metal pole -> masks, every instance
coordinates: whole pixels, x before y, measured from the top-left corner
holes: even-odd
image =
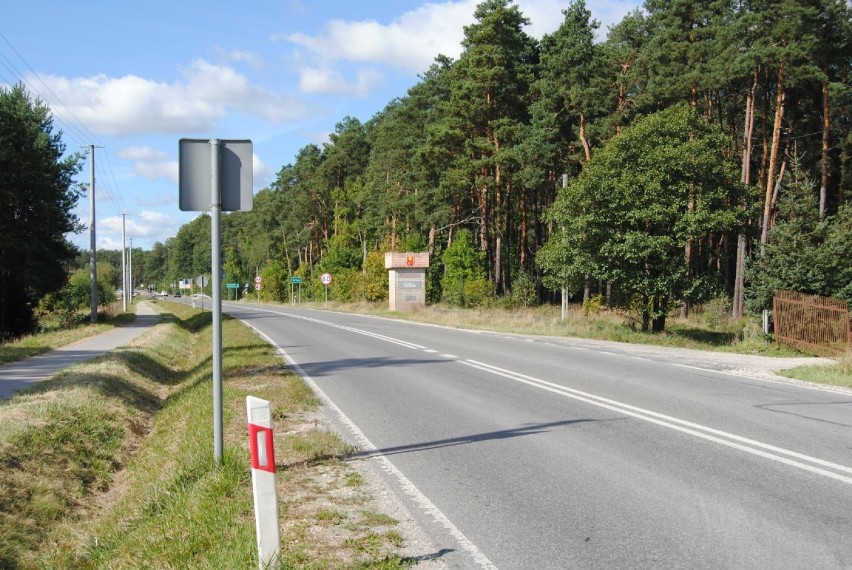
[[[126,213],[122,213],[122,246],[121,251],[122,273],[122,291],[123,311],[127,312],[127,282],[126,259],[126,248],[125,225],[125,219]]]
[[[95,149],[94,145],[89,145],[90,151],[90,248],[91,252],[90,261],[90,284],[91,306],[91,322],[97,323],[97,308],[98,304],[97,295],[98,289],[97,285],[96,250],[95,182]]]
[[[133,282],[132,261],[133,239],[132,237],[129,238],[130,244],[128,255],[128,304],[132,304],[133,288]]]
[[[223,389],[222,368],[222,331],[221,322],[222,318],[221,289],[221,249],[220,236],[221,194],[219,174],[220,152],[220,139],[210,139],[211,157],[211,233],[212,255],[212,281],[211,285],[213,296],[212,318],[213,322],[213,352],[212,356],[213,370],[214,434],[214,460],[217,465],[221,463],[223,452],[223,408],[222,393]]]

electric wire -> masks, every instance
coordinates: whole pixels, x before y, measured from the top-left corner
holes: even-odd
[[[29,71],[29,76],[37,79],[44,89],[40,90],[2,50],[0,50],[0,65],[15,78],[13,82],[4,74],[0,74],[0,78],[10,86],[16,83],[24,85],[32,94],[48,104],[54,119],[59,125],[61,134],[69,139],[75,146],[88,149],[92,143],[97,148],[104,148],[105,144],[62,100],[60,96],[48,85],[1,31],[0,37]],[[95,160],[96,177],[101,183],[95,186],[99,194],[106,202],[107,209],[116,217],[129,212],[116,180],[115,174],[109,159],[109,154],[104,152],[100,156],[106,159],[106,169],[102,160]],[[88,152],[82,155],[87,162],[91,160]],[[44,95],[44,90],[51,95],[50,99]]]

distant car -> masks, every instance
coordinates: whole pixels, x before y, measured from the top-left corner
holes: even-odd
[[[179,292],[175,292],[173,296],[175,298],[179,298],[181,297],[181,293]]]

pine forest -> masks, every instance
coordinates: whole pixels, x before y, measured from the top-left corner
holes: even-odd
[[[852,299],[852,208],[849,204],[852,95],[849,76],[852,34],[852,8],[843,0],[651,0],[604,32],[582,0],[571,1],[557,30],[537,40],[524,31],[529,21],[510,0],[486,0],[477,6],[474,23],[464,28],[463,52],[455,60],[439,54],[411,89],[366,121],[343,116],[326,144],[305,146],[255,198],[252,210],[222,217],[223,278],[245,284],[261,274],[264,298],[287,301],[291,276],[305,277],[304,296],[320,295],[319,272],[333,272],[335,281],[329,295],[341,301],[380,300],[388,296],[384,252],[429,251],[432,260],[427,276],[427,300],[458,305],[559,303],[563,295],[574,303],[596,297],[609,306],[636,309],[643,330],[664,330],[666,316],[724,296],[733,301],[734,316],[767,308],[776,289],[782,288]],[[144,255],[147,281],[165,283],[210,271],[210,218],[204,214]]]

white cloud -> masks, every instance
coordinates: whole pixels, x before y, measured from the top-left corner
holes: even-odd
[[[145,210],[140,213],[126,216],[124,220],[125,237],[134,239],[134,247],[145,247],[143,243],[158,241],[162,242],[175,235],[182,224],[175,217],[158,212]],[[98,220],[98,247],[106,249],[121,249],[122,216],[112,216]]]
[[[254,52],[242,50],[232,50],[228,56],[228,61],[239,62],[244,62],[249,64],[253,69],[262,69],[264,66],[263,58]]]
[[[425,71],[439,53],[457,57],[461,50],[460,43],[463,36],[463,25],[472,22],[476,0],[464,0],[459,2],[428,3],[403,15],[386,25],[373,21],[348,22],[341,20],[330,21],[321,35],[311,36],[299,33],[277,36],[273,39],[282,39],[306,49],[315,61],[328,63],[338,61],[380,63],[415,73]]]
[[[198,59],[180,70],[184,79],[172,83],[160,82],[132,75],[115,78],[102,75],[85,78],[70,78],[46,75],[41,77],[61,102],[77,119],[95,132],[116,135],[147,133],[195,133],[213,130],[229,110],[235,110],[248,116],[261,118],[276,123],[299,119],[305,112],[305,105],[294,98],[281,96],[249,81],[246,76],[227,66],[214,64]],[[47,101],[54,106],[61,104],[47,96]]]
[[[268,186],[274,179],[275,173],[271,167],[261,161],[261,159],[255,154],[253,154],[253,184],[255,188],[263,188]]]
[[[291,55],[300,75],[300,88],[307,93],[355,94],[363,97],[375,86],[379,72],[361,71],[356,81],[347,80],[335,66],[341,62],[349,62],[387,66],[413,73],[425,72],[439,53],[455,58],[461,54],[465,26],[474,22],[474,13],[479,0],[460,0],[441,2],[430,2],[403,14],[389,23],[383,24],[373,20],[352,21],[330,20],[318,35],[299,33],[275,35],[272,39],[288,41],[301,49]],[[570,5],[567,0],[518,0],[517,5],[530,24],[525,30],[531,36],[538,39],[556,30],[564,19],[562,11]],[[606,28],[619,20],[629,11],[641,4],[641,0],[590,0],[587,5],[593,18],[603,22],[598,37],[605,38]]]
[[[159,161],[168,159],[169,155],[163,151],[156,150],[148,146],[144,146],[140,147],[129,147],[121,149],[117,153],[120,158],[130,160]]]
[[[169,153],[146,146],[123,147],[117,153],[120,158],[133,161],[133,170],[135,174],[143,178],[152,179],[164,178],[176,184],[179,182],[179,162],[173,159]]]
[[[177,184],[179,181],[179,161],[139,161],[134,164],[133,169],[136,174],[142,177],[150,179],[165,178]]]
[[[171,206],[178,203],[178,196],[177,192],[159,192],[152,195],[145,195],[144,197],[140,197],[135,200],[136,205],[143,207],[150,207]]]
[[[377,71],[368,69],[363,69],[357,72],[355,81],[348,81],[340,72],[328,67],[324,68],[304,67],[300,73],[300,88],[303,92],[310,93],[351,94],[365,99],[375,87],[382,82],[383,75]]]

